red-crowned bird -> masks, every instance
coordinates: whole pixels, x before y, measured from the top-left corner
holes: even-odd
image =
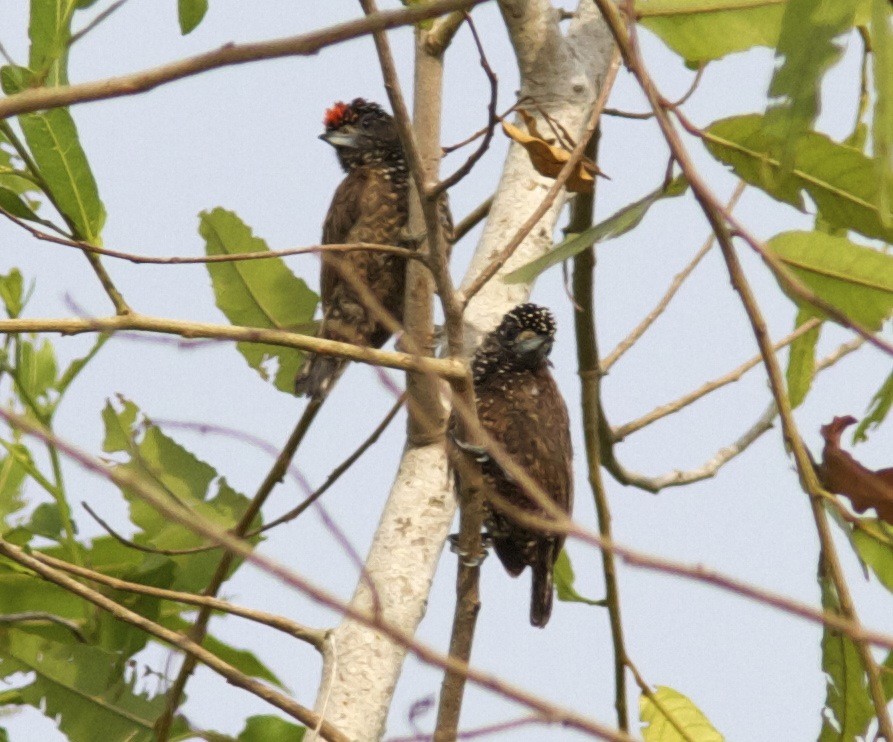
[[[325,131],[320,138],[334,147],[346,176],[336,190],[324,222],[322,244],[370,243],[399,246],[407,218],[407,173],[403,150],[393,118],[375,103],[358,98],[347,104],[339,101],[325,112]],[[377,348],[381,347],[392,333],[343,276],[348,275],[367,288],[387,313],[402,323],[406,261],[403,257],[381,252],[359,250],[345,253],[323,253],[321,275],[321,302],[323,314],[318,337]],[[344,367],[345,361],[336,357],[311,354],[295,378],[295,394],[316,397],[325,395]]]

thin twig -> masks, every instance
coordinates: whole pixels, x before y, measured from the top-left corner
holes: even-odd
[[[309,628],[281,616],[237,605],[218,598],[150,586],[119,579],[87,568],[69,563],[38,551],[30,553],[33,557],[52,567],[106,586],[118,590],[196,606],[206,606],[214,610],[240,617],[274,628],[309,644],[318,650],[321,650],[327,631]]]
[[[71,35],[68,41],[68,45],[69,49],[78,41],[98,26],[128,1],[126,0],[115,0],[110,6],[100,13],[82,29]]]
[[[24,623],[50,623],[61,626],[71,633],[79,643],[87,643],[87,640],[78,624],[72,620],[66,619],[54,614],[42,611],[23,611],[25,612],[9,613],[0,615],[0,624],[6,625]]]
[[[82,501],[81,504],[88,513],[107,533],[124,546],[142,552],[152,554],[160,554],[170,556],[177,556],[193,554],[204,552],[212,549],[219,548],[216,544],[206,545],[188,548],[176,549],[167,549],[159,547],[154,547],[140,544],[125,537],[117,532],[86,503]]]
[[[301,515],[306,509],[320,498],[380,437],[399,412],[406,400],[406,395],[402,394],[385,417],[368,437],[340,464],[331,472],[323,484],[301,502],[298,506],[259,528],[247,533],[246,538],[252,537],[284,523],[290,522]]]
[[[442,152],[444,156],[464,147],[486,134],[488,130],[488,126],[484,126],[464,139],[452,145],[445,145],[441,147]],[[512,104],[506,111],[496,116],[498,120],[502,120],[515,110],[523,105],[524,101],[523,99]]]
[[[715,241],[715,235],[713,231],[689,263],[675,276],[667,290],[655,307],[632,331],[627,337],[602,359],[601,367],[602,373],[606,373],[642,336],[665,310],[680,288],[685,281],[712,247]],[[727,204],[727,209],[731,211],[736,205],[746,187],[745,182],[740,180]]]
[[[758,354],[744,363],[720,377],[705,383],[701,386],[671,402],[659,406],[642,416],[622,425],[618,426],[612,430],[614,441],[618,443],[631,434],[661,419],[677,412],[714,391],[739,380],[749,370],[762,363],[762,355]],[[791,344],[810,331],[822,324],[822,319],[812,318],[798,327],[792,332],[773,345],[773,350],[777,351]]]
[[[490,99],[488,105],[488,122],[482,142],[478,147],[454,173],[429,189],[428,198],[435,198],[462,180],[472,169],[488,149],[493,137],[498,118],[496,112],[498,93],[498,80],[488,61],[481,41],[474,23],[470,15],[466,13],[465,18],[471,32],[479,54],[480,64],[490,84]]]
[[[493,200],[492,195],[473,210],[454,227],[451,237],[451,242],[455,243],[459,241],[488,215],[492,206]]]
[[[664,705],[641,675],[637,667],[628,657],[625,664],[633,676],[633,677],[643,696],[647,697],[674,729],[679,736],[686,742],[697,742],[675,718],[672,713]]]
[[[269,250],[227,255],[195,256],[173,256],[161,257],[142,255],[96,246],[87,242],[49,234],[32,226],[26,221],[0,207],[0,214],[27,231],[39,240],[74,248],[90,253],[123,260],[136,264],[169,265],[224,263],[275,258],[306,254],[339,253],[361,251],[386,253],[424,262],[426,258],[416,251],[400,247],[370,243],[328,244],[278,250],[273,251]]]

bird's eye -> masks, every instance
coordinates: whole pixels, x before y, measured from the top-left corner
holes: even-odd
[[[370,129],[373,123],[373,119],[371,115],[364,115],[360,120],[360,124],[361,128],[366,129]]]

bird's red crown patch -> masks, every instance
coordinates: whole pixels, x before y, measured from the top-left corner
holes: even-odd
[[[351,114],[351,109],[349,105],[340,101],[325,111],[324,120],[325,127],[330,130],[340,127]]]

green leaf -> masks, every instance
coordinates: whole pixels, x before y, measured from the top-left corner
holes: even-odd
[[[893,527],[880,520],[863,518],[860,522],[860,527],[851,530],[851,540],[860,557],[872,570],[888,591],[893,592]]]
[[[238,742],[302,742],[306,729],[273,715],[251,716],[246,721],[245,728],[239,733]]]
[[[0,184],[0,207],[11,214],[22,219],[42,223],[43,221],[31,208],[20,195],[13,190]]]
[[[640,23],[658,36],[674,51],[692,63],[705,62],[756,46],[776,46],[784,13],[784,0],[640,0],[634,5]]]
[[[106,217],[105,208],[99,197],[97,185],[85,153],[81,146],[74,121],[67,109],[58,108],[42,113],[31,113],[20,115],[19,121],[37,167],[46,184],[54,203],[69,221],[77,238],[99,245],[101,231]]]
[[[59,727],[71,742],[96,742],[98,729],[104,742],[151,742],[154,738],[153,723],[165,708],[165,694],[151,698],[138,692],[123,680],[118,655],[88,645],[53,642],[21,630],[9,629],[0,633],[0,675],[6,677],[16,672],[35,673],[34,680],[16,692],[21,702],[32,705],[52,719],[58,720]],[[175,726],[178,733],[187,729],[184,720],[178,717]]]
[[[116,465],[116,470],[123,470],[155,487],[160,487],[172,498],[195,513],[195,517],[209,521],[225,529],[232,528],[246,510],[248,499],[231,488],[210,465],[202,461],[144,418],[137,418],[137,407],[122,399],[120,413],[109,403],[102,413],[106,428],[105,451],[127,451],[128,462]],[[139,544],[170,550],[188,549],[206,545],[206,541],[190,529],[168,519],[133,492],[125,489],[124,494],[130,505],[130,519],[139,529],[132,539]],[[143,568],[155,567],[162,561],[170,559],[176,567],[171,589],[199,592],[215,572],[220,556],[218,548],[179,556],[144,555]],[[260,526],[260,515],[252,522],[252,527]]]
[[[788,173],[793,166],[794,144],[798,138],[811,129],[820,109],[821,80],[825,72],[838,61],[842,53],[842,46],[833,40],[852,27],[858,0],[790,0],[786,5],[777,47],[776,58],[784,57],[784,63],[776,69],[769,88],[769,96],[775,99],[766,114],[765,131],[779,143],[783,171]]]
[[[893,256],[855,244],[844,238],[831,236],[820,232],[787,232],[774,236],[767,244],[770,251],[816,294],[836,307],[854,321],[874,330],[879,330],[883,321],[893,313]]]
[[[811,386],[815,371],[815,351],[821,328],[820,324],[795,340],[790,347],[786,379],[790,401],[793,408],[799,406],[805,398]],[[809,308],[803,307],[798,310],[795,325],[799,327],[814,317],[815,313]]]
[[[182,35],[188,34],[197,27],[204,17],[208,9],[208,0],[178,0],[178,19]]]
[[[775,47],[779,40],[786,8],[787,0],[638,0],[635,5],[636,16],[641,24],[656,34],[672,49],[690,63],[706,62],[756,46]],[[855,23],[863,23],[867,15],[867,0],[858,0]]]
[[[32,400],[37,401],[47,398],[49,390],[55,388],[57,375],[57,367],[54,348],[50,342],[46,339],[30,341],[21,338],[16,348],[18,349],[16,374],[17,380],[21,386],[23,394]],[[37,342],[41,343],[35,346]]]
[[[14,455],[8,455],[0,460],[0,526],[5,532],[8,517],[19,511],[26,505],[22,495],[22,487],[27,475],[27,471],[20,458]],[[13,450],[26,448],[21,444],[6,444]],[[29,454],[21,452],[22,457],[30,458]]]
[[[893,243],[893,227],[884,225],[878,208],[879,188],[875,163],[858,150],[836,142],[824,135],[810,131],[796,142],[791,174],[783,174],[779,160],[774,155],[775,139],[767,135],[763,127],[764,117],[755,114],[727,118],[713,123],[703,133],[704,144],[714,157],[731,167],[739,177],[767,192],[772,197],[803,209],[801,190],[805,190],[816,204],[822,217],[835,226],[857,231],[866,236]]]
[[[827,690],[823,715],[824,721],[818,742],[835,742],[854,741],[863,731],[874,715],[874,711],[861,658],[853,641],[839,632],[826,626],[823,633],[822,646],[822,667],[827,679]],[[824,574],[820,574],[819,579],[822,595],[822,608],[833,613],[840,613],[839,601],[832,583]]]
[[[4,275],[0,275],[0,298],[2,298],[7,314],[10,318],[14,318],[18,317],[23,307],[23,278],[21,272],[16,268],[12,268],[8,274]]]
[[[725,739],[712,725],[707,718],[688,697],[666,686],[658,686],[654,693],[659,705],[643,694],[639,700],[640,718],[644,725],[642,731],[645,742],[683,742],[690,740],[697,742],[721,742]]]
[[[611,216],[583,232],[570,235],[550,252],[528,263],[505,276],[503,280],[507,283],[526,283],[531,281],[545,270],[570,258],[594,244],[605,241],[629,232],[640,223],[651,206],[661,199],[679,196],[687,190],[688,184],[683,176],[679,176],[641,199],[621,209]]]
[[[311,322],[318,298],[302,280],[294,276],[279,257],[268,259],[207,264],[216,297],[216,304],[232,324],[245,326],[295,331],[305,327]],[[269,250],[266,243],[258,237],[233,212],[218,208],[201,214],[199,231],[206,241],[207,255],[228,255]],[[276,388],[289,394],[293,393],[294,379],[304,355],[295,349],[263,344],[238,343],[237,348],[249,364],[266,380],[270,379],[269,363],[278,363],[273,382]]]
[[[893,373],[891,373],[871,401],[867,414],[858,425],[853,435],[853,443],[866,440],[868,430],[878,428],[888,414],[893,402]]]
[[[46,86],[64,85],[68,83],[67,70],[68,43],[70,36],[70,26],[72,3],[68,0],[31,0],[31,10],[29,28],[29,37],[31,41],[29,56],[29,67]]]
[[[553,576],[557,599],[568,602],[578,602],[598,606],[603,606],[605,602],[584,597],[577,592],[574,587],[575,575],[566,550],[562,549],[554,565]]]
[[[63,522],[57,503],[42,503],[35,508],[28,527],[33,533],[56,541],[60,541],[62,536]]]
[[[883,224],[888,227],[893,226],[891,211],[893,207],[893,29],[889,0],[871,0],[871,36],[873,64],[873,79],[875,87],[875,105],[872,129],[873,150],[879,187],[877,202]]]

